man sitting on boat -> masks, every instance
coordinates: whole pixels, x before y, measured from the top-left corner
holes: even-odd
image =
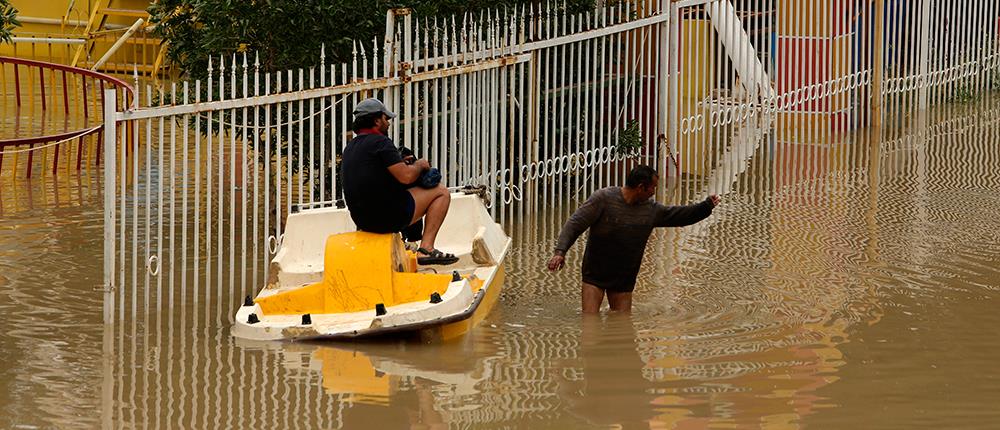
[[[548,262],[549,271],[560,270],[564,265],[566,252],[583,232],[590,229],[582,266],[582,307],[584,313],[598,313],[606,293],[611,311],[630,312],[633,291],[650,233],[656,227],[678,227],[694,224],[710,216],[719,199],[715,194],[698,203],[686,206],[665,206],[649,199],[654,195],[658,185],[657,173],[652,167],[641,165],[631,170],[626,179],[626,187],[609,187],[598,190],[573,214],[562,229],[555,248],[555,253]]]
[[[394,233],[402,231],[424,219],[424,227],[418,251],[418,263],[448,265],[458,261],[458,257],[437,250],[434,245],[437,234],[447,214],[451,202],[449,190],[441,183],[425,188],[427,173],[433,173],[427,159],[417,159],[411,155],[405,157],[386,135],[391,120],[397,116],[378,99],[370,98],[358,103],[353,112],[355,137],[347,145],[343,152],[341,169],[345,200],[351,216],[359,230],[374,233]]]

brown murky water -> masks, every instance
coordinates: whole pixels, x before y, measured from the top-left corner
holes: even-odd
[[[479,329],[455,343],[278,344],[237,342],[228,335],[229,310],[216,304],[180,306],[171,312],[147,315],[148,326],[102,324],[101,263],[102,228],[100,179],[95,172],[64,179],[4,180],[0,191],[0,427],[327,428],[717,428],[996,428],[1000,422],[1000,273],[1000,103],[935,111],[922,122],[909,119],[880,139],[852,136],[824,145],[787,144],[774,139],[757,150],[733,183],[715,183],[709,191],[724,191],[724,203],[710,220],[692,228],[656,231],[637,290],[634,314],[585,318],[579,314],[578,265],[554,276],[541,269],[561,223],[578,202],[564,195],[540,213],[517,215],[505,221],[515,241],[501,303]],[[670,199],[687,202],[705,191],[703,181],[689,181],[676,188]],[[105,338],[115,352],[104,354]],[[579,263],[579,245],[570,262]]]

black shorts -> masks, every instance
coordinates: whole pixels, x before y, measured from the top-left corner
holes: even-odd
[[[395,231],[401,231],[410,225],[415,211],[415,201],[412,194],[407,191],[403,202],[403,209],[400,213],[399,221],[400,219],[399,228]]]
[[[415,210],[415,202],[412,195],[408,191],[400,194],[399,201],[395,209],[386,213],[370,214],[373,216],[366,216],[352,212],[352,217],[359,230],[374,233],[395,233],[400,232],[410,226]]]
[[[635,284],[635,280],[627,280],[605,281],[584,277],[583,282],[597,287],[607,292],[614,293],[630,293],[634,291]]]

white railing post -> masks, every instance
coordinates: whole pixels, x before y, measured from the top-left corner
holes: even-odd
[[[114,361],[114,334],[115,284],[114,280],[116,249],[115,236],[116,214],[116,134],[116,107],[117,95],[115,89],[105,89],[103,115],[104,121],[103,139],[104,151],[104,238],[103,313],[104,327],[102,345],[102,367],[103,371],[102,390],[102,421],[107,428],[113,422],[114,416],[114,385],[112,368]]]
[[[397,141],[402,137],[403,144],[412,150],[419,151],[418,147],[412,140],[415,133],[416,124],[414,121],[414,112],[412,108],[415,104],[412,81],[407,80],[402,89],[403,94],[402,117],[396,121],[399,125],[403,127],[403,136],[394,136]],[[396,66],[403,69],[400,73],[407,74],[411,73],[414,58],[413,53],[413,37],[412,14],[409,9],[403,9],[399,12],[405,13],[403,20],[403,37],[402,42],[404,46],[400,53],[402,57],[401,64]],[[426,157],[426,154],[420,154],[421,158]],[[398,110],[394,112],[400,115]]]
[[[383,63],[384,78],[392,78],[395,72],[396,66],[393,55],[394,49],[395,21],[395,9],[389,9],[386,13],[385,31],[383,51],[384,58]],[[387,106],[392,106],[393,88],[389,86],[384,89],[384,98],[383,103]],[[354,73],[354,78],[357,79],[357,73]]]
[[[871,108],[872,129],[877,130],[882,127],[883,98],[884,84],[884,47],[885,41],[884,32],[885,10],[884,0],[875,0],[873,4],[875,16],[873,43],[873,72],[871,88],[872,97]]]
[[[679,138],[678,116],[679,112],[679,84],[680,58],[679,54],[680,8],[677,4],[671,2],[669,11],[670,15],[665,23],[669,28],[668,46],[669,72],[667,76],[669,83],[669,99],[667,123],[667,141],[668,149],[666,153],[671,157],[677,157],[677,145]],[[676,178],[679,173],[676,165],[669,163],[668,168],[668,178]]]
[[[930,58],[929,46],[930,42],[930,25],[931,17],[930,12],[931,2],[926,0],[921,3],[919,38],[920,36],[919,65],[919,73],[918,78],[919,92],[918,107],[920,111],[928,109],[929,80],[930,66],[929,68]]]
[[[117,95],[115,89],[106,89],[104,93],[104,127],[103,134],[104,156],[104,272],[103,279],[104,307],[103,311],[105,324],[112,324],[114,316],[115,286],[114,278],[116,245],[115,241],[116,205],[116,133],[116,105]]]
[[[667,145],[672,144],[672,138],[667,137],[668,123],[668,111],[670,107],[670,61],[670,40],[671,22],[669,19],[660,23],[660,34],[663,39],[657,42],[659,51],[658,60],[657,99],[658,106],[657,111],[657,129],[659,133],[657,139],[658,151],[660,155],[657,168],[659,172],[667,173],[668,177],[675,176],[668,170],[672,164],[667,162],[668,157],[672,157],[673,153]],[[671,14],[672,10],[670,0],[660,0],[659,14]]]

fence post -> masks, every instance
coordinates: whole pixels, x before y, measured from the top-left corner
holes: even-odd
[[[540,125],[539,116],[540,90],[539,75],[538,50],[531,50],[531,59],[528,64],[528,88],[527,129],[527,141],[529,145],[525,161],[521,159],[521,164],[529,166],[533,165],[540,166],[539,129]],[[521,186],[531,190],[535,190],[538,167],[533,177],[530,167],[526,174],[527,180],[522,179]],[[536,201],[533,197],[529,202],[529,211],[537,210],[534,203]]]
[[[666,160],[672,155],[667,147],[668,141],[666,137],[667,127],[668,91],[669,61],[669,46],[668,37],[670,28],[669,20],[660,23],[660,32],[661,38],[658,42],[658,73],[657,104],[657,129],[659,133],[657,137],[658,153],[661,154],[657,162],[657,171],[666,173],[670,177],[669,164]],[[659,14],[669,14],[671,5],[669,0],[660,0]]]
[[[415,123],[413,120],[414,112],[412,108],[414,107],[413,85],[409,78],[407,79],[402,89],[403,94],[401,110],[403,115],[396,123],[403,128],[403,136],[394,135],[394,138],[398,140],[402,137],[403,144],[412,150],[419,151],[418,147],[413,140],[415,133]],[[414,59],[412,43],[412,14],[409,9],[402,9],[396,13],[405,13],[403,20],[403,38],[402,42],[404,45],[401,53],[402,57],[402,64],[398,65],[402,70],[399,72],[405,75],[410,74]],[[427,157],[427,154],[419,154],[422,158]],[[399,115],[400,111],[396,109],[395,113]]]
[[[871,112],[872,126],[875,130],[882,128],[883,104],[884,54],[884,46],[885,42],[884,33],[885,9],[884,0],[874,0],[873,6],[875,9],[875,18],[873,38],[873,60],[872,93]]]
[[[929,50],[930,28],[930,1],[923,1],[921,5],[920,24],[920,47],[918,65],[919,63],[919,76],[918,80],[919,84],[919,110],[926,110],[928,106],[929,80],[929,65],[930,61]]]
[[[383,66],[384,78],[391,78],[395,72],[396,66],[393,55],[395,28],[395,9],[390,9],[386,11],[385,31],[383,53],[384,57],[383,62]],[[387,106],[392,106],[393,88],[388,85],[385,90],[383,103]]]
[[[663,25],[669,28],[669,34],[667,42],[667,50],[669,61],[669,71],[666,76],[668,81],[669,89],[668,115],[666,119],[667,127],[666,142],[669,148],[666,152],[674,162],[667,166],[668,178],[676,178],[679,174],[679,165],[675,164],[677,160],[677,143],[679,139],[679,129],[678,125],[679,105],[678,95],[679,89],[679,81],[680,57],[679,53],[680,9],[674,1],[669,1],[669,18]],[[660,69],[663,70],[663,64]]]
[[[113,422],[113,389],[114,385],[112,368],[114,351],[113,332],[115,301],[115,286],[114,279],[116,246],[115,242],[116,206],[116,134],[116,90],[112,87],[104,92],[104,169],[104,236],[103,311],[104,330],[103,343],[102,419],[106,426]]]
[[[104,90],[104,128],[103,133],[104,145],[104,272],[103,281],[104,303],[104,321],[107,325],[113,321],[114,297],[115,246],[116,174],[116,124],[115,119],[117,94],[114,88]]]

